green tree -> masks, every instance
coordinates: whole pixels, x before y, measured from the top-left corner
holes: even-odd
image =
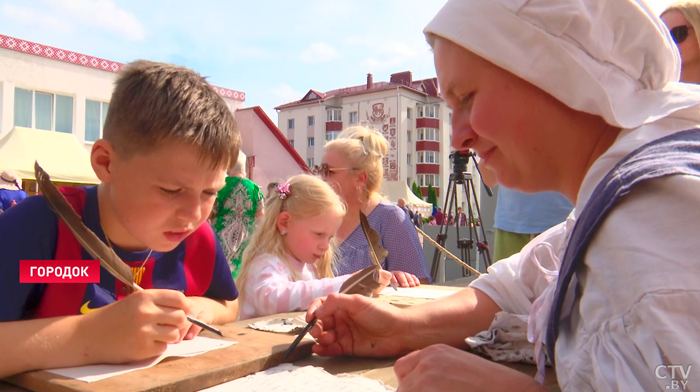
[[[418,198],[423,199],[422,191],[415,181],[414,181],[412,185],[412,190],[413,194],[417,196]]]
[[[433,188],[431,184],[429,184],[427,193],[428,195],[428,202],[432,204],[434,205],[432,206],[438,207],[438,202],[437,193],[435,189]]]

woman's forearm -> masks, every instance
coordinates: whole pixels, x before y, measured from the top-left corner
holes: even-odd
[[[424,348],[433,344],[441,343],[461,348],[466,346],[465,339],[489,328],[497,312],[501,310],[489,296],[477,289],[468,287],[451,296],[405,309],[405,317],[408,329],[407,334],[401,337],[403,340],[402,345],[407,352]]]

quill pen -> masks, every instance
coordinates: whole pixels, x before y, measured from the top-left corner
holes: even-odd
[[[374,229],[372,229],[366,216],[363,212],[360,212],[360,221],[363,232],[368,242],[370,256],[376,265],[381,269],[381,262],[388,256],[388,251],[380,245],[381,237]],[[391,287],[396,291],[398,291],[396,286],[391,280],[390,283]]]
[[[133,281],[133,273],[130,267],[123,262],[113,250],[106,245],[83,223],[81,218],[67,201],[65,197],[51,181],[49,176],[35,160],[35,176],[39,189],[50,207],[67,225],[78,241],[89,254],[100,261],[100,266],[106,270],[112,275],[133,290],[144,290]],[[187,316],[188,321],[223,337],[219,330],[192,317]]]
[[[368,267],[354,274],[354,275],[344,282],[339,291],[340,294],[359,294],[367,296],[371,295],[372,292],[381,286],[378,280],[379,267],[376,265],[372,265]],[[297,336],[286,352],[283,359],[284,361],[292,353],[302,339],[316,322],[318,318],[314,317]]]

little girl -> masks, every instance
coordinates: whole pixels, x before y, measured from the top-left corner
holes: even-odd
[[[352,275],[334,276],[333,271],[334,249],[333,238],[345,215],[345,207],[340,198],[326,182],[312,175],[303,174],[292,177],[288,182],[277,185],[267,203],[266,212],[261,223],[256,229],[243,255],[240,275],[235,284],[239,287],[240,320],[280,313],[306,310],[314,299],[338,292],[341,286]],[[387,286],[392,276],[390,272],[381,270],[379,279],[382,285],[375,294]]]

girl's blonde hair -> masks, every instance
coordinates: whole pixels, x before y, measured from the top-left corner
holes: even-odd
[[[380,189],[383,177],[383,168],[382,163],[383,157],[388,153],[388,144],[385,138],[379,133],[373,130],[359,126],[348,128],[341,132],[336,139],[326,144],[323,150],[332,150],[337,152],[344,156],[351,164],[352,168],[367,173],[368,177],[366,185],[366,190],[368,194],[376,192]]]
[[[667,13],[673,11],[680,11],[684,16],[695,32],[694,36],[699,45],[700,43],[700,1],[696,0],[682,0],[673,3],[665,9],[661,15],[662,16]]]
[[[277,218],[281,212],[287,211],[293,219],[299,219],[310,218],[324,214],[335,213],[344,216],[346,210],[345,205],[331,187],[323,180],[315,176],[307,174],[300,174],[292,177],[285,183],[289,185],[289,194],[283,196],[279,190],[279,186],[274,188],[270,197],[266,203],[264,216],[251,237],[242,257],[241,271],[235,285],[239,288],[239,303],[242,302],[248,273],[252,261],[257,257],[264,254],[270,254],[279,258],[289,269],[295,282],[301,278],[297,275],[287,259],[288,255],[283,241],[283,237],[277,228]],[[335,252],[337,248],[333,240],[329,248],[315,264],[317,278],[326,278],[334,276]],[[279,185],[284,186],[285,182]]]

